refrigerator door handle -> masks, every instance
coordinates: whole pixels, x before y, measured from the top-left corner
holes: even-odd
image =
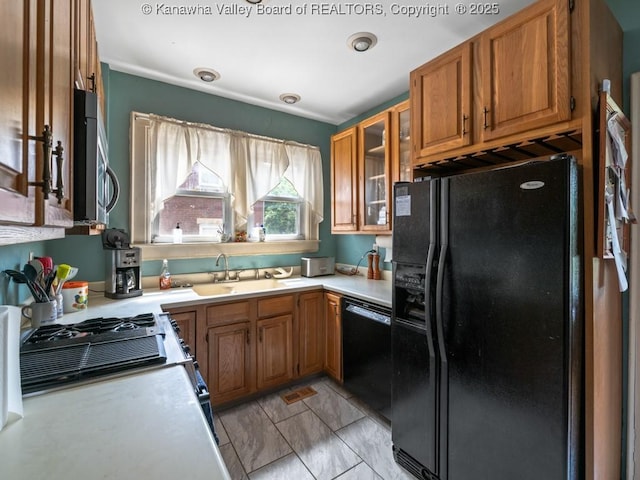
[[[438,263],[436,285],[435,313],[438,344],[441,362],[445,365],[447,361],[444,339],[443,314],[443,292],[444,274],[447,251],[447,244],[441,246]]]
[[[440,364],[439,374],[440,376],[438,397],[439,413],[438,424],[440,449],[438,455],[438,462],[439,478],[444,479],[448,478],[448,392],[448,366],[444,328],[444,276],[448,252],[448,239],[449,183],[448,179],[442,179],[440,186],[440,208],[439,225],[440,247],[436,277],[435,306],[436,334]]]
[[[440,250],[436,278],[435,308],[437,335],[441,363],[446,366],[447,358],[444,337],[443,315],[444,291],[444,275],[447,257],[448,245],[449,196],[448,192],[449,188],[449,183],[448,179],[442,179],[440,187],[440,227],[439,231],[440,235]]]

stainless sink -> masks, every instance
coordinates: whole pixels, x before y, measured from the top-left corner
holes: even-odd
[[[200,296],[205,296],[226,295],[240,293],[247,293],[272,290],[286,287],[287,283],[274,279],[261,279],[259,280],[252,280],[237,282],[202,284],[194,285],[193,291]]]

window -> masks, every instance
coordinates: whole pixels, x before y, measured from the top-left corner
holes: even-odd
[[[295,188],[289,180],[285,178],[267,195],[253,205],[253,212],[249,219],[248,224],[254,226],[249,233],[250,237],[256,237],[256,229],[264,226],[267,240],[304,239],[304,224],[306,219],[305,202],[298,194]]]
[[[318,226],[323,218],[322,162],[318,148],[300,144],[161,117],[154,115],[131,112],[131,240],[142,248],[145,259],[160,258],[179,258],[205,256],[225,252],[230,254],[261,253],[297,253],[317,251],[319,230]],[[264,225],[267,241],[245,247],[237,243],[225,243],[235,238],[237,233],[246,231],[250,237],[255,225]],[[172,231],[178,222],[183,232],[183,244],[172,245]],[[164,244],[172,249],[158,249]]]
[[[153,221],[154,226],[152,238],[153,243],[172,242],[172,230],[179,223],[182,230],[184,242],[219,242],[231,215],[229,196],[220,177],[197,161],[186,179],[179,186],[175,194],[163,201],[163,208],[158,211]]]

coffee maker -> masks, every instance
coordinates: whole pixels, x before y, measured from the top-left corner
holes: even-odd
[[[141,265],[141,253],[140,248],[130,246],[128,235],[123,230],[117,229],[107,229],[102,232],[103,247],[105,250],[105,296],[109,298],[118,299],[129,298],[142,295],[140,271]]]

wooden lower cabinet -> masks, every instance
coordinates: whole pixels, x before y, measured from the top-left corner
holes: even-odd
[[[278,387],[299,378],[325,371],[340,382],[342,377],[341,350],[340,295],[317,291],[268,296],[233,302],[181,307],[168,310],[181,329],[181,335],[187,343],[197,346],[196,358],[209,387],[212,404],[216,406],[239,400],[248,395]]]
[[[250,334],[251,322],[246,321],[220,326],[207,328],[208,350],[207,360],[208,372],[208,384],[212,402],[216,404],[235,399],[251,392],[252,388],[251,377],[253,373],[251,358],[251,341]]]
[[[304,376],[321,372],[324,366],[324,340],[325,336],[324,315],[324,301],[323,292],[312,292],[300,294],[298,301],[298,352],[297,375]]]
[[[293,315],[289,314],[266,319],[258,320],[257,325],[258,338],[257,345],[257,362],[256,366],[257,380],[257,388],[261,389],[284,383],[293,379]]]
[[[185,344],[189,346],[190,354],[196,356],[196,324],[197,314],[196,310],[187,310],[177,309],[175,310],[169,310],[171,317],[176,323],[179,330],[177,332],[180,338],[184,340]]]
[[[326,373],[338,381],[342,383],[342,352],[341,317],[341,296],[333,293],[325,293],[325,324],[326,328],[325,357],[325,364],[324,368]]]

